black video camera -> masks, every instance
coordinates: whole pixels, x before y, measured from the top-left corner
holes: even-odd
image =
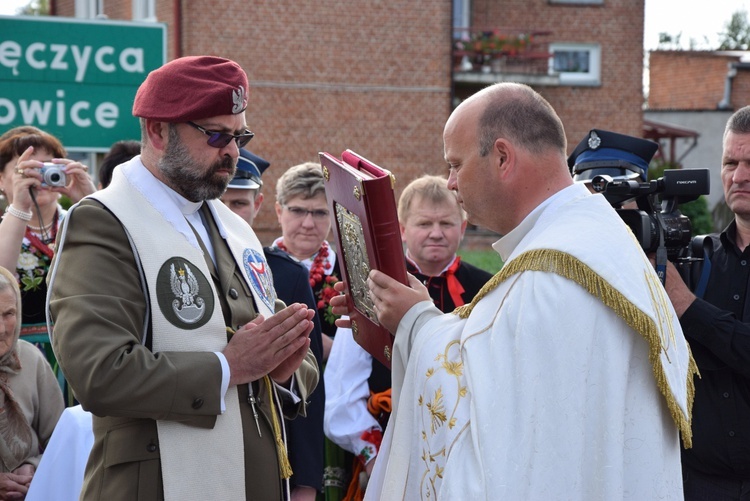
[[[646,254],[657,252],[657,265],[659,260],[659,248],[666,249],[667,258],[675,264],[684,259],[689,259],[689,248],[692,235],[692,226],[688,218],[679,212],[677,205],[695,200],[701,195],[708,194],[710,187],[709,169],[676,169],[664,171],[661,178],[647,182],[623,179],[613,180],[610,176],[598,175],[592,178],[592,187],[596,192],[601,193],[616,210],[622,219],[630,228]],[[638,208],[623,208],[624,203],[634,201]]]

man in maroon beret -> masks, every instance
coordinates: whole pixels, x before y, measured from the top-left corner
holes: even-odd
[[[115,170],[111,184],[71,209],[60,235],[49,286],[48,313],[55,324],[52,339],[59,362],[80,404],[93,413],[94,444],[87,464],[82,499],[284,499],[291,473],[284,443],[283,418],[305,412],[307,398],[318,382],[318,369],[308,341],[314,312],[301,303],[287,306],[278,300],[260,242],[247,224],[217,200],[235,173],[239,151],[254,135],[246,127],[248,79],[241,67],[232,61],[214,56],[181,57],[150,73],[137,92],[132,113],[140,118],[142,153]]]

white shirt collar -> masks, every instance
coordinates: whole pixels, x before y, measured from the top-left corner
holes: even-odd
[[[120,171],[166,219],[178,231],[183,234],[194,247],[200,249],[200,245],[193,231],[187,223],[188,220],[200,235],[213,260],[213,248],[206,229],[200,217],[198,211],[204,202],[192,202],[186,199],[154,176],[145,166],[138,155],[128,162],[118,167]],[[220,226],[220,232],[224,228]]]
[[[410,255],[408,248],[405,254],[406,259],[408,259],[411,264],[416,268],[419,273],[426,276],[431,276],[426,273],[424,273],[414,259]],[[450,261],[441,271],[437,276],[442,276],[453,264],[457,258],[457,255],[454,255]]]

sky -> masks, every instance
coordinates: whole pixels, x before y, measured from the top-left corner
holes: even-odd
[[[682,33],[681,40],[681,48],[690,48],[690,39],[694,40],[696,49],[715,48],[718,44],[718,33],[723,31],[733,12],[743,9],[750,14],[750,0],[645,0],[645,22],[644,47],[648,50],[655,49],[658,44],[659,33],[665,32],[671,35]],[[13,15],[18,8],[28,4],[30,0],[0,0],[0,15]]]
[[[690,48],[690,39],[694,40],[696,49],[717,48],[719,38],[718,33],[723,32],[733,13],[740,10],[750,13],[750,0],[645,0],[644,48],[648,50],[657,48],[660,33],[665,32],[673,36],[681,33],[681,48]]]

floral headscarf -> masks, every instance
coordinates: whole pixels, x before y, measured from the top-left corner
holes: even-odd
[[[17,319],[13,336],[12,348],[0,357],[0,468],[5,472],[13,471],[21,465],[25,459],[31,456],[32,430],[15,398],[9,384],[10,379],[19,374],[21,370],[21,366],[18,351],[18,345],[21,327],[21,295],[16,279],[7,269],[0,267],[0,292],[12,290],[16,298],[16,313]]]

